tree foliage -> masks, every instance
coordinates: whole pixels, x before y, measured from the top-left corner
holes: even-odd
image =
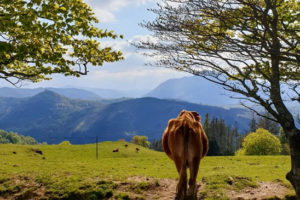
[[[0,130],[0,144],[23,144],[32,145],[37,144],[37,142],[34,138],[27,136],[16,134],[18,133],[3,131],[5,130]]]
[[[77,76],[84,75],[88,73],[87,65],[90,64],[100,66],[105,62],[113,62],[122,59],[122,53],[119,51],[115,51],[110,47],[100,48],[99,38],[111,38],[115,39],[119,36],[110,31],[97,28],[98,19],[97,19],[89,6],[81,0],[66,0],[62,1],[54,0],[34,0],[30,1],[20,0],[3,0],[0,4],[0,77],[12,83],[17,83],[14,81],[29,80],[34,82],[38,81],[51,79],[48,75],[55,73],[60,73],[69,76]]]
[[[274,120],[291,129],[295,128],[294,119],[284,104],[282,100],[296,101],[300,102],[300,88],[299,84],[300,76],[300,37],[299,33],[300,25],[299,11],[300,7],[299,1],[253,0],[231,0],[227,1],[207,0],[200,1],[194,0],[164,0],[157,9],[151,10],[158,16],[154,21],[141,24],[154,33],[154,39],[139,42],[136,46],[141,49],[151,50],[147,54],[159,60],[154,64],[195,74],[220,85],[225,89],[231,92],[235,98],[247,100],[262,106],[272,115]],[[255,113],[260,114],[256,110],[252,109]]]
[[[242,145],[242,149],[238,150],[237,155],[276,155],[280,154],[281,150],[281,144],[279,139],[271,133],[264,129],[260,128],[256,130],[256,132],[249,133],[244,139]]]
[[[135,135],[137,136],[133,136],[131,140],[132,143],[148,148],[150,147],[150,141],[149,143],[148,138],[147,136],[143,136]]]

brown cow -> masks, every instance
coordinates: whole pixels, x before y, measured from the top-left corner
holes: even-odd
[[[117,148],[112,151],[113,152],[119,152],[119,149]]]
[[[200,159],[206,155],[208,151],[208,139],[200,123],[200,115],[196,112],[187,111],[183,110],[176,119],[169,120],[167,128],[166,128],[162,137],[162,145],[165,152],[175,163],[178,172],[180,176],[179,181],[177,185],[176,191],[176,195],[175,199],[182,200],[187,198],[196,199],[197,197],[197,191],[196,180],[200,163]],[[188,183],[189,187],[187,190],[187,171],[186,173],[187,166],[190,170],[190,178]]]

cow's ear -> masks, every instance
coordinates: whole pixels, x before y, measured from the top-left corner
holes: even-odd
[[[183,110],[179,113],[178,117],[182,117],[181,116],[188,111],[185,110]]]
[[[195,117],[196,121],[200,121],[201,120],[201,116],[195,111],[192,111],[193,116]]]

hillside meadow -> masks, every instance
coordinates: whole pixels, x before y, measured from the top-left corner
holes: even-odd
[[[126,149],[125,142],[103,142],[98,144],[98,161],[96,157],[96,144],[80,145],[22,145],[0,144],[0,199],[172,199],[175,191],[177,174],[174,164],[164,153],[155,151],[131,144]],[[285,194],[287,199],[291,199],[292,192],[291,187],[285,179],[285,174],[290,168],[290,156],[226,156],[228,157],[206,157],[201,161],[198,179],[200,184],[199,195],[200,199],[230,199],[228,191],[233,193],[252,188],[258,188],[262,182],[275,183],[286,188]],[[119,152],[112,153],[114,148],[119,148]],[[270,199],[277,199],[271,195]],[[136,151],[137,146],[140,150]]]

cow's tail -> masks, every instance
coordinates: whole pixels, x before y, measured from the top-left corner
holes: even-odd
[[[180,174],[179,185],[181,185],[181,192],[183,196],[186,196],[187,186],[187,169],[188,161],[187,163],[188,155],[188,151],[189,133],[189,128],[188,123],[187,121],[183,121],[181,128],[181,130],[183,134],[184,141],[184,146],[183,161],[181,167]]]
[[[189,136],[190,138],[189,133],[189,125],[187,121],[184,121],[182,125],[184,141],[184,154],[185,169],[186,171],[186,167],[188,166],[188,150]]]

